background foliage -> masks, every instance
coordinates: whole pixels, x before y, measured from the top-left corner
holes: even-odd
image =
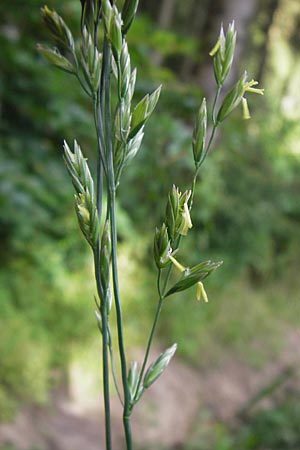
[[[195,365],[209,367],[221,354],[233,352],[253,364],[262,364],[272,357],[280,347],[285,331],[299,326],[299,307],[300,139],[300,42],[299,33],[300,7],[297,0],[242,1],[233,9],[231,1],[192,1],[184,2],[143,0],[140,6],[140,14],[129,35],[133,58],[138,70],[138,85],[140,94],[162,82],[164,87],[158,110],[149,123],[142,152],[126,173],[119,203],[122,278],[125,294],[125,314],[128,318],[127,337],[136,345],[144,341],[143,329],[149,325],[154,303],[153,294],[152,233],[165,211],[160,198],[165,198],[172,182],[179,180],[182,190],[186,188],[191,175],[191,135],[195,113],[203,93],[210,98],[212,91],[212,76],[207,55],[214,42],[221,19],[226,23],[234,17],[240,30],[239,58],[234,70],[237,75],[247,66],[251,67],[250,77],[259,79],[266,92],[265,99],[251,100],[252,121],[242,122],[238,111],[220,132],[196,193],[193,224],[201,232],[188,239],[186,252],[197,260],[197,255],[224,260],[225,264],[208,286],[211,302],[205,307],[182,295],[167,305],[160,333],[160,340],[178,340],[182,356]],[[0,132],[0,233],[1,237],[0,304],[0,420],[9,419],[23,401],[46,402],[49,389],[63,378],[73,354],[93,340],[95,335],[92,298],[94,291],[87,248],[80,236],[73,216],[72,190],[61,159],[62,140],[77,138],[93,162],[95,141],[90,112],[74,80],[46,66],[35,50],[36,43],[48,40],[41,25],[39,10],[43,3],[38,0],[12,0],[0,3]],[[244,444],[236,444],[231,435],[222,429],[220,441],[213,448],[271,448],[290,449],[299,447],[299,433],[289,419],[292,411],[300,419],[299,409],[287,399],[286,403],[249,421],[240,431]],[[67,17],[75,36],[78,32],[80,1],[52,1],[48,4]],[[284,431],[271,436],[265,433],[271,422]]]

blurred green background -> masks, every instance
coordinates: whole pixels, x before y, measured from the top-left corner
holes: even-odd
[[[174,182],[183,190],[188,188],[192,174],[191,137],[194,118],[203,96],[211,99],[215,89],[211,61],[208,55],[218,36],[220,24],[235,19],[238,32],[237,53],[230,84],[247,68],[250,78],[258,79],[265,90],[265,98],[249,98],[252,120],[243,122],[239,109],[226,121],[217,135],[214,148],[202,171],[196,192],[192,231],[186,240],[181,259],[192,263],[207,258],[224,260],[224,265],[206,284],[210,301],[208,305],[195,303],[191,290],[166,304],[157,339],[157,347],[179,342],[179,359],[191,370],[208,375],[230,358],[257,373],[278,360],[277,372],[264,376],[264,390],[257,388],[256,410],[252,412],[253,393],[246,401],[242,420],[222,421],[216,414],[195,419],[185,443],[175,448],[195,450],[300,449],[299,369],[300,353],[291,351],[293,360],[281,360],[291,336],[300,344],[300,279],[299,275],[300,225],[300,6],[299,0],[162,0],[141,0],[138,17],[128,36],[133,62],[138,69],[138,97],[163,83],[163,90],[160,102],[147,127],[142,150],[124,175],[119,193],[119,228],[120,260],[127,342],[134,349],[144,345],[156,302],[152,242],[153,230],[163,217],[168,190]],[[0,422],[13,420],[23,404],[48,405],[50,392],[70,379],[70,368],[75,360],[86,366],[85,349],[93,347],[96,359],[99,353],[93,307],[94,287],[89,250],[81,237],[73,210],[73,191],[62,161],[62,141],[77,138],[92,164],[95,159],[95,136],[90,106],[73,78],[48,66],[35,51],[36,42],[51,42],[40,18],[41,0],[0,1],[0,238]],[[57,10],[66,20],[76,37],[79,33],[80,0],[49,0],[48,6]],[[280,378],[288,365],[294,381],[285,388],[288,376]],[[275,395],[279,387],[284,394]]]

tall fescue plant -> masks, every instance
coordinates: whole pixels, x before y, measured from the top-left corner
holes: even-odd
[[[262,90],[254,87],[258,82],[248,81],[246,71],[220,101],[220,95],[231,68],[235,50],[236,34],[233,21],[225,33],[222,27],[216,44],[212,51],[216,88],[216,93],[209,115],[205,98],[201,103],[195,123],[191,144],[195,168],[190,188],[183,191],[174,184],[170,189],[166,202],[164,222],[158,225],[154,233],[153,257],[157,270],[157,307],[144,358],[140,365],[136,360],[129,365],[123,336],[122,291],[119,286],[116,199],[118,189],[122,182],[122,172],[133,159],[141,147],[146,125],[159,99],[161,87],[143,97],[136,105],[134,99],[137,72],[132,67],[126,36],[137,12],[138,0],[125,0],[121,10],[110,0],[81,0],[81,34],[79,42],[75,41],[69,28],[60,16],[46,6],[42,10],[42,17],[56,44],[55,48],[38,44],[39,51],[50,63],[75,77],[92,104],[97,145],[95,150],[98,160],[95,180],[92,176],[88,162],[76,139],[71,147],[66,141],[63,148],[65,164],[75,190],[75,209],[80,228],[91,248],[94,260],[94,271],[97,289],[95,314],[102,341],[103,391],[104,396],[106,449],[112,450],[112,435],[110,413],[110,377],[115,384],[123,409],[123,423],[127,450],[133,449],[130,421],[134,409],[146,390],[156,381],[168,365],[176,350],[175,343],[149,364],[149,355],[160,314],[164,304],[171,296],[185,290],[193,288],[192,296],[209,301],[202,281],[214,272],[223,262],[201,261],[192,268],[180,261],[179,250],[183,240],[192,227],[191,211],[198,174],[209,154],[216,129],[240,103],[243,107],[243,115],[246,120],[250,117],[245,94],[249,92],[263,94]],[[121,378],[113,370],[114,349],[110,324],[110,313],[113,306],[116,312],[117,342],[121,371]],[[173,270],[177,273],[177,281],[170,277]],[[112,95],[112,88],[117,92],[116,98]],[[122,387],[118,385],[120,378]]]

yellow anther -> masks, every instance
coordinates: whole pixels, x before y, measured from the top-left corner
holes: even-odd
[[[221,38],[219,37],[217,42],[213,48],[209,53],[210,56],[214,56],[218,51],[220,47],[221,43]]]
[[[203,283],[200,280],[197,284],[197,288],[196,297],[199,302],[201,299],[202,296],[203,298],[203,299],[207,304],[208,300],[208,297],[206,291],[205,291]]]
[[[248,106],[247,99],[243,97],[242,100],[243,115],[243,119],[246,120],[250,119],[251,117],[250,112]]]
[[[169,255],[169,258],[177,269],[181,272],[184,272],[186,269],[186,267],[185,267],[178,262],[172,255]]]

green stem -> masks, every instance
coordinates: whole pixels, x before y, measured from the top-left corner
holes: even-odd
[[[112,269],[113,283],[115,302],[117,323],[119,351],[121,364],[122,384],[123,382],[124,401],[123,422],[125,434],[127,450],[132,450],[132,441],[130,421],[130,397],[127,376],[127,365],[124,345],[123,326],[121,303],[119,291],[117,259],[117,238],[115,198],[115,189],[109,191],[110,214],[112,249]]]
[[[137,397],[145,370],[149,355],[153,339],[161,312],[163,304],[164,297],[166,293],[171,273],[173,268],[173,264],[169,264],[162,291],[160,286],[161,282],[161,269],[159,269],[157,281],[157,288],[159,295],[159,299],[153,324],[148,341],[146,351],[143,362],[141,371],[139,377],[139,381],[136,389],[135,396],[134,400],[137,401]],[[191,209],[192,205],[196,182],[200,166],[199,164],[196,168],[192,184],[192,189],[190,208]],[[181,239],[179,235],[175,242],[175,248],[179,247]],[[210,147],[213,137],[215,131],[214,127],[209,144],[207,150]]]
[[[148,360],[150,351],[152,345],[153,339],[161,312],[164,298],[161,292],[160,284],[161,278],[161,269],[159,269],[157,280],[157,288],[159,295],[159,300],[158,302],[154,320],[148,341],[146,350],[141,370],[137,387],[135,392],[134,401],[135,403],[137,400],[137,398],[142,381]]]
[[[77,79],[84,92],[91,98],[92,98],[92,94],[90,92],[86,87],[83,82],[78,73],[75,73],[75,76]]]
[[[203,157],[199,163],[197,164],[192,183],[191,190],[191,194],[189,202],[189,209],[191,210],[192,208],[195,191],[196,184],[199,172],[201,167],[204,162],[209,151],[218,125],[218,123],[217,123],[213,125],[213,126],[209,141]]]
[[[171,265],[170,263],[168,269],[164,282],[164,284],[162,292],[163,292],[163,296],[164,296],[167,290],[167,288],[169,280],[173,267],[172,263]]]
[[[105,428],[106,450],[112,450],[111,439],[111,430],[110,407],[109,375],[108,343],[108,323],[105,300],[105,295],[101,284],[100,273],[100,250],[99,241],[98,239],[97,247],[94,253],[94,259],[95,275],[97,287],[98,294],[100,299],[100,309],[102,324],[102,348],[103,370],[103,387],[104,397],[105,419]]]
[[[200,168],[204,162],[209,151],[218,125],[218,123],[216,119],[216,108],[220,95],[222,89],[222,85],[218,86],[214,99],[212,109],[212,122],[213,126],[209,141],[203,156],[200,161],[196,168],[196,172],[194,177],[193,184],[194,187],[196,179],[198,175]]]
[[[108,352],[109,344],[109,330],[106,303],[107,299],[102,287],[100,275],[101,266],[100,261],[100,238],[99,236],[96,248],[94,251],[94,259],[95,273],[98,295],[100,302],[100,310],[102,325],[102,352],[103,374],[103,388],[104,398],[105,420],[105,434],[106,450],[112,450],[111,433],[110,394],[109,383],[109,356]],[[97,208],[99,220],[101,220],[102,210],[103,186],[103,168],[107,175],[106,163],[104,153],[104,140],[102,130],[102,120],[100,112],[100,91],[97,96],[94,97],[94,118],[97,136],[98,151],[97,166]]]
[[[221,88],[219,87],[214,100],[212,114],[213,126],[207,146],[203,156],[200,162],[196,165],[196,169],[194,175],[192,183],[191,191],[191,195],[189,203],[189,209],[191,210],[193,203],[193,201],[195,190],[197,178],[201,167],[205,160],[210,150],[215,134],[216,130],[218,126],[218,122],[215,121],[215,110],[217,101],[219,97]]]
[[[205,154],[205,156],[203,160],[203,162],[206,157],[211,147],[212,142],[218,125],[218,123],[216,123],[215,125],[214,123],[212,130],[209,141],[207,147]],[[202,161],[201,164],[202,166]]]
[[[86,79],[86,81],[88,85],[88,86],[91,90],[91,91],[86,87],[80,76],[79,71],[79,65],[77,57],[75,52],[72,52],[76,68],[76,70],[74,73],[74,74],[83,90],[91,99],[92,97],[92,87],[90,83],[90,80]],[[85,77],[86,78],[84,70],[83,72]],[[80,63],[81,67],[83,66]]]
[[[127,368],[124,344],[122,312],[119,290],[117,256],[117,232],[116,209],[116,192],[114,174],[113,158],[112,139],[111,116],[110,91],[111,52],[111,50],[106,38],[104,39],[103,64],[104,69],[103,76],[104,100],[104,107],[105,129],[106,151],[108,166],[108,198],[111,230],[112,250],[112,274],[116,313],[118,336],[118,341],[124,397],[123,421],[127,450],[132,450],[132,440],[130,422],[130,397],[127,378]]]
[[[105,146],[103,128],[103,123],[100,104],[100,94],[98,94],[98,95],[94,97],[94,119],[96,130],[97,135],[98,153],[98,169],[97,167],[98,172],[97,172],[99,175],[99,171],[103,169],[107,177],[107,164],[105,156]],[[102,175],[101,178],[102,180]]]
[[[95,105],[95,114],[94,114],[97,131],[98,147],[97,169],[97,208],[99,220],[99,222],[101,221],[102,211],[103,186],[103,165],[102,160],[103,158],[101,149],[100,144],[101,146],[101,140],[99,135],[98,122],[97,114],[96,113],[97,109],[97,105]],[[99,247],[99,251],[100,253],[100,249]]]
[[[189,209],[191,210],[192,208],[195,191],[196,184],[199,172],[202,165],[211,147],[213,140],[218,124],[215,118],[215,111],[222,87],[223,86],[218,86],[213,102],[212,115],[213,126],[209,141],[205,151],[203,157],[200,162],[196,166],[192,182],[191,189],[191,194],[189,202]],[[165,296],[169,279],[173,268],[173,264],[168,267],[168,271],[166,275],[162,292],[162,298]],[[175,248],[178,248],[180,244],[181,236],[179,236],[176,243]]]
[[[124,404],[119,387],[116,375],[114,360],[113,350],[112,345],[111,335],[109,326],[108,324],[109,336],[109,345],[108,343],[109,348],[111,364],[111,368],[113,379],[117,393],[119,399],[122,406],[124,407]]]
[[[166,293],[170,276],[174,266],[172,265],[174,264],[169,264],[167,273],[165,277],[164,283],[162,291],[162,297],[164,297]],[[174,249],[178,249],[181,241],[181,235],[179,235],[175,240],[173,247]]]

